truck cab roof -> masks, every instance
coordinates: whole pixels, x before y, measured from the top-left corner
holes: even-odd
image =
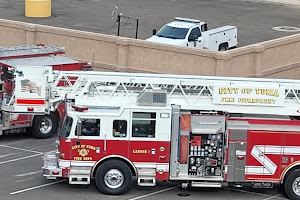
[[[174,21],[167,24],[167,25],[172,27],[181,28],[185,28],[189,29],[193,27],[199,26],[199,24],[192,23],[188,22],[180,21]]]

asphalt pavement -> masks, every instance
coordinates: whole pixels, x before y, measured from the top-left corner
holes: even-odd
[[[177,200],[187,199],[192,200],[197,200],[201,199],[212,200],[224,199],[237,200],[243,199],[252,200],[281,200],[287,198],[278,185],[273,189],[253,189],[249,187],[241,188],[231,188],[225,187],[220,189],[210,188],[192,188],[182,189],[180,183],[176,182],[167,182],[159,181],[155,187],[140,187],[136,185],[136,180],[133,181],[131,190],[126,194],[119,196],[114,196],[104,195],[99,192],[96,187],[94,181],[88,186],[83,186],[69,185],[66,179],[52,180],[48,180],[42,176],[42,153],[49,151],[54,151],[56,147],[54,143],[57,137],[46,139],[35,139],[25,135],[19,134],[3,136],[0,141],[0,149],[1,153],[0,158],[0,199],[3,200],[97,200],[101,199],[106,200],[158,200],[156,199],[166,200],[170,199]],[[178,196],[183,193],[189,195],[188,197],[184,196]]]
[[[15,20],[48,25],[75,29],[107,34],[116,35],[117,33],[116,15],[122,13],[123,17],[121,22],[120,35],[122,36],[134,38],[136,29],[136,19],[139,19],[138,38],[143,39],[150,37],[154,28],[159,29],[165,24],[171,21],[176,17],[182,17],[198,19],[208,22],[208,28],[214,28],[226,25],[234,25],[238,27],[238,38],[239,46],[248,45],[296,33],[298,32],[284,32],[273,30],[272,27],[283,26],[300,27],[300,4],[292,3],[300,0],[275,0],[270,2],[261,0],[150,0],[52,0],[52,16],[48,18],[25,18],[24,0],[1,0],[0,7],[0,18]],[[284,4],[281,2],[293,2],[289,4]]]
[[[178,16],[198,19],[208,21],[209,29],[224,25],[234,25],[238,27],[239,46],[248,45],[296,33],[276,31],[271,28],[278,26],[285,26],[300,27],[300,6],[278,2],[270,3],[266,1],[254,0],[245,1],[227,0],[122,0],[52,0],[52,16],[48,18],[25,18],[24,13],[24,0],[0,0],[0,18],[29,22],[101,33],[115,35],[117,34],[116,15],[121,13],[131,18],[123,17],[120,32],[122,36],[131,37],[135,36],[136,19],[139,19],[138,39],[150,38],[153,28],[159,28],[171,21]],[[55,150],[55,137],[42,140],[35,139],[25,135],[17,134],[2,137],[0,141],[0,200],[52,200],[56,199],[63,200],[86,199],[90,200],[107,199],[129,200],[174,199],[210,199],[214,200],[221,199],[255,199],[261,200],[286,199],[285,195],[278,186],[273,189],[253,189],[249,187],[239,189],[226,187],[221,189],[193,188],[181,190],[179,182],[158,182],[157,187],[138,187],[133,181],[133,187],[127,194],[120,196],[107,196],[98,192],[93,182],[90,186],[76,186],[70,185],[64,180],[58,180],[50,181],[42,176],[42,153]],[[188,197],[177,196],[182,192],[189,193]]]

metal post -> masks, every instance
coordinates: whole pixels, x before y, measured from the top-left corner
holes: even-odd
[[[121,16],[119,15],[117,16],[118,26],[118,31],[117,36],[120,36],[120,26]]]
[[[135,39],[137,39],[138,33],[138,31],[139,19],[135,19],[137,20],[136,30],[136,34]]]

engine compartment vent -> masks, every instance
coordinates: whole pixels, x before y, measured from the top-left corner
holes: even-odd
[[[142,106],[166,106],[167,104],[167,93],[165,90],[155,89],[147,89],[138,95],[137,100],[137,105]]]

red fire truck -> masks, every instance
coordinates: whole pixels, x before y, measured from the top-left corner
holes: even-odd
[[[50,137],[57,129],[57,125],[64,110],[64,105],[57,104],[52,110],[44,110],[44,113],[34,113],[31,106],[39,104],[43,101],[27,99],[19,99],[15,102],[15,91],[14,93],[15,83],[13,73],[17,66],[24,65],[28,66],[45,65],[50,66],[54,70],[62,70],[66,71],[73,70],[82,70],[90,68],[89,64],[79,62],[68,57],[61,55],[65,53],[63,48],[55,46],[45,46],[41,44],[39,45],[16,46],[0,48],[1,84],[0,96],[2,107],[0,129],[0,135],[7,133],[25,132],[27,128],[32,128],[30,131],[35,138],[45,138]],[[30,93],[38,91],[37,85],[27,80],[23,81],[22,89]],[[16,110],[14,107],[15,104],[29,106],[27,110]]]
[[[27,93],[17,86],[25,79],[30,79],[44,84],[42,90],[50,91],[44,95],[45,106],[51,106],[51,102],[56,102],[65,98],[68,102],[66,115],[60,128],[57,143],[57,152],[49,152],[44,154],[43,175],[49,179],[67,178],[70,184],[89,184],[93,177],[101,193],[117,195],[126,193],[131,188],[133,176],[139,186],[155,186],[158,180],[169,180],[183,182],[182,186],[201,187],[220,187],[226,182],[239,187],[246,183],[258,188],[272,188],[275,183],[283,185],[288,196],[292,199],[300,199],[300,123],[297,119],[300,114],[300,81],[292,80],[190,76],[180,75],[142,74],[96,72],[54,71],[42,69],[38,78],[30,75],[29,67],[18,67],[15,73],[16,81],[16,99]],[[58,84],[63,81],[69,83],[63,87]],[[42,108],[32,107],[38,113]],[[16,110],[26,108],[15,105]]]

